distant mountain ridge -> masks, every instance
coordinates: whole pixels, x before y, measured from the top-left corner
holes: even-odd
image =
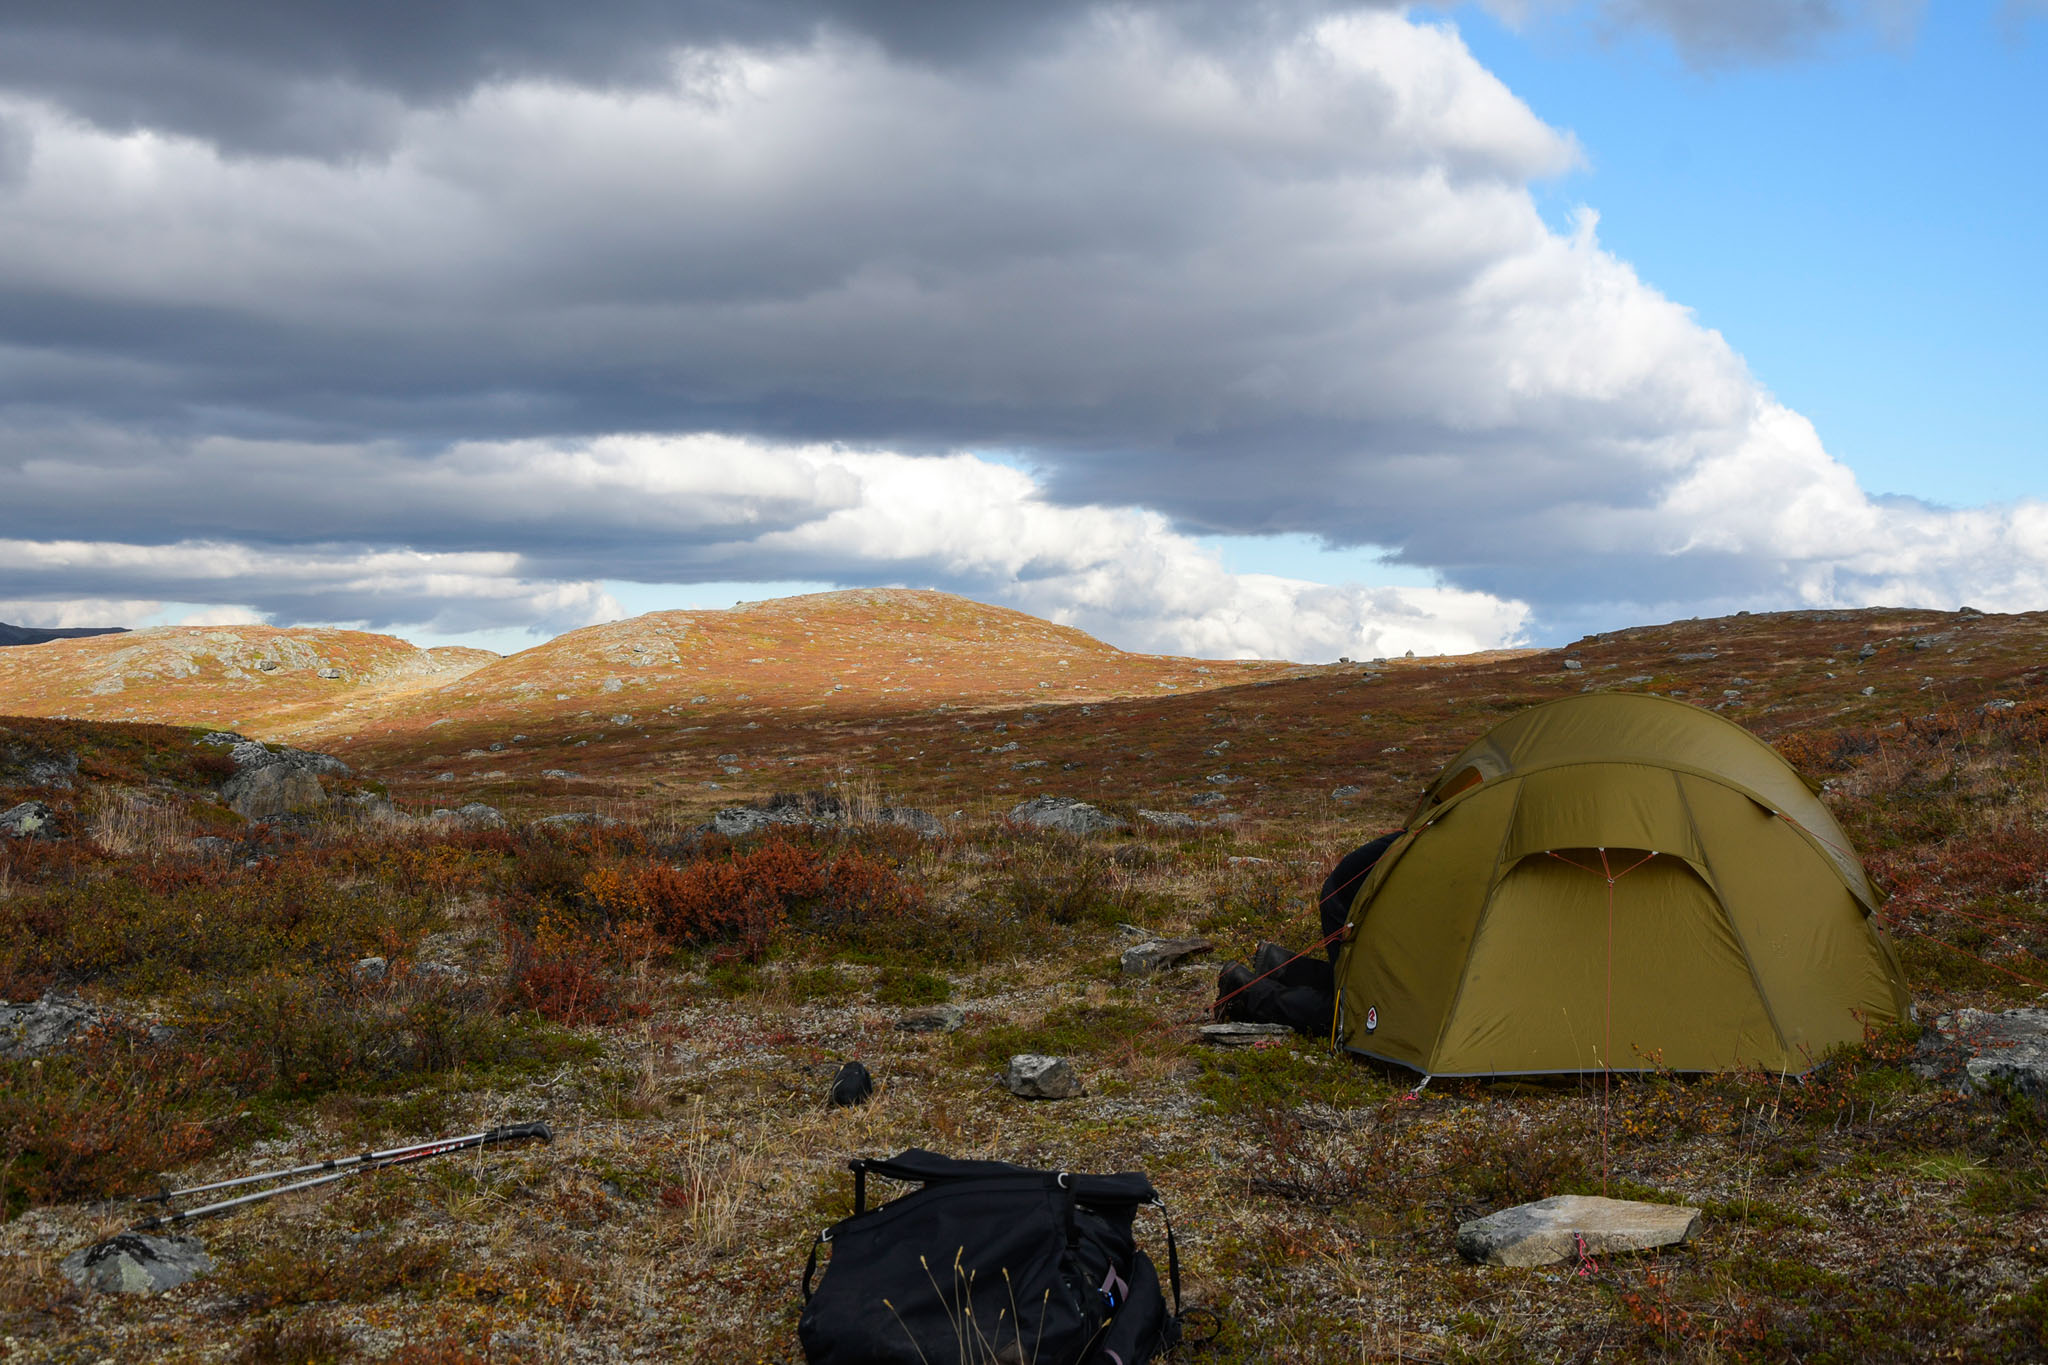
[[[83,638],[128,632],[128,627],[71,628],[39,628],[15,626],[0,621],[0,647],[41,644],[53,640]]]

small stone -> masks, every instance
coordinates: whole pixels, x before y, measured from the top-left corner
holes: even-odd
[[[255,666],[258,670],[266,672],[275,671],[281,666],[277,661],[268,659],[258,660]]]
[[[1583,1243],[1584,1254],[1594,1256],[1649,1249],[1682,1243],[1695,1236],[1701,1211],[1693,1207],[1610,1199],[1597,1196],[1563,1195],[1512,1207],[1459,1226],[1456,1247],[1467,1260],[1511,1267],[1545,1265],[1575,1259]]]
[[[337,668],[329,667],[318,670],[317,676],[324,680],[340,680],[344,674]]]
[[[58,837],[55,811],[43,801],[30,800],[19,804],[0,814],[0,837],[27,839],[32,838],[48,839]]]
[[[1582,670],[1583,666],[1582,661],[1575,659],[1566,659],[1563,664],[1564,669],[1570,671],[1577,671]]]
[[[381,982],[386,979],[389,969],[388,959],[381,956],[369,956],[357,960],[353,965],[352,974],[357,980],[372,983]]]
[[[1202,792],[1189,797],[1188,805],[1200,807],[1222,804],[1229,799],[1223,792]]]
[[[1124,950],[1120,958],[1121,971],[1128,976],[1148,975],[1182,965],[1193,958],[1211,951],[1213,945],[1208,940],[1199,938],[1163,940],[1156,939],[1134,945]]]
[[[1861,691],[1861,695],[1865,697],[1870,697],[1875,695],[1877,691],[1876,686],[1865,686]]]
[[[2006,698],[1993,698],[1984,703],[1983,710],[1988,713],[1996,713],[2014,709],[2017,704],[2014,700]]]
[[[545,769],[540,774],[543,778],[566,781],[575,779],[577,775],[570,771],[559,769]]]
[[[1283,1024],[1228,1022],[1202,1025],[1198,1031],[1201,1041],[1218,1047],[1247,1047],[1261,1042],[1288,1037],[1292,1032],[1291,1028]]]
[[[898,1030],[912,1033],[953,1032],[963,1027],[967,1012],[959,1005],[941,1004],[900,1017],[895,1026]]]
[[[1031,1054],[1019,1054],[1011,1057],[1004,1083],[1011,1093],[1021,1098],[1054,1100],[1074,1097],[1082,1094],[1082,1084],[1072,1066],[1065,1058]]]
[[[162,1237],[126,1232],[73,1253],[60,1263],[60,1271],[77,1286],[102,1292],[147,1293],[164,1291],[207,1273],[213,1265],[201,1242],[191,1237]]]
[[[1873,643],[1866,642],[1859,650],[1857,654],[1858,661],[1865,661],[1875,656],[1878,651],[1877,646]]]
[[[1363,787],[1355,785],[1345,785],[1334,789],[1331,794],[1331,799],[1340,802],[1350,802],[1360,799],[1364,794]]]
[[[450,812],[454,819],[470,827],[500,829],[508,826],[505,817],[496,808],[481,802],[470,802]]]

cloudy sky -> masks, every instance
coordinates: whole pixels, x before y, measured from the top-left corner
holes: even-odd
[[[303,0],[13,0],[0,15],[0,620],[34,624],[339,623],[502,648],[617,615],[839,585],[938,586],[1076,624],[1128,648],[1317,659],[1557,641],[1622,624],[1800,604],[2048,609],[2048,385],[2043,385],[2048,9],[2035,0],[1512,0],[1448,7],[1200,0],[917,4],[902,0]]]

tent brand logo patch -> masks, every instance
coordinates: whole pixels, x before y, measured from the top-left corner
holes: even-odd
[[[1378,1020],[1376,1007],[1369,1007],[1365,1017],[1365,1030],[1369,1033],[1376,1031]]]

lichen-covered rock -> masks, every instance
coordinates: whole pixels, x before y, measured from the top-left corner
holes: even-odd
[[[38,838],[47,839],[59,836],[56,812],[44,802],[32,800],[20,803],[0,813],[0,837],[21,839]]]
[[[1695,1234],[1701,1213],[1698,1208],[1613,1199],[1596,1196],[1563,1195],[1509,1208],[1459,1226],[1456,1249],[1468,1260],[1496,1265],[1523,1267],[1563,1262],[1583,1253],[1590,1256],[1649,1249],[1686,1242]]]
[[[1092,805],[1074,798],[1044,795],[1020,803],[1010,811],[1010,819],[1022,825],[1080,835],[1128,828],[1126,822],[1103,813]]]
[[[135,1293],[161,1292],[208,1273],[213,1265],[201,1242],[190,1237],[162,1237],[126,1232],[73,1253],[60,1263],[60,1271],[77,1286],[102,1292]]]
[[[1963,1089],[1984,1092],[2006,1087],[2039,1101],[2048,1102],[2048,1009],[2024,1008],[1995,1013],[1966,1008],[1936,1019],[1932,1038],[1923,1039],[1922,1059],[1914,1068],[1928,1079],[1956,1081]],[[1959,1074],[1950,1068],[1959,1059]]]
[[[232,810],[250,820],[271,820],[296,812],[314,809],[324,804],[326,797],[317,777],[312,771],[285,764],[270,764],[241,769],[222,786],[222,793]]]
[[[543,817],[533,822],[534,826],[541,829],[564,830],[579,828],[616,828],[622,823],[611,817],[589,812],[568,812]]]
[[[1011,1093],[1022,1098],[1055,1100],[1079,1096],[1082,1092],[1081,1082],[1071,1063],[1064,1058],[1032,1054],[1019,1054],[1011,1057],[1004,1083]]]
[[[433,812],[434,817],[449,819],[472,828],[491,829],[505,829],[508,823],[502,813],[494,807],[482,802],[472,802],[453,809],[438,809]]]
[[[71,790],[77,776],[79,759],[75,753],[53,751],[30,745],[0,745],[0,787]]]
[[[1148,824],[1158,828],[1191,830],[1199,827],[1201,822],[1189,815],[1179,812],[1165,812],[1153,810],[1141,809],[1136,812],[1138,818]]]
[[[97,1006],[53,988],[37,1000],[18,1003],[0,1002],[0,1058],[21,1059],[40,1057],[64,1047],[91,1029],[102,1025],[117,1026],[145,1035],[151,1042],[162,1042],[178,1032],[171,1027]]]
[[[878,814],[878,823],[908,828],[924,838],[939,838],[945,833],[944,825],[936,816],[922,809],[897,807],[883,807]]]
[[[51,990],[38,1000],[20,1003],[0,1003],[0,1057],[12,1059],[39,1057],[59,1048],[103,1018],[102,1011],[74,996]]]

